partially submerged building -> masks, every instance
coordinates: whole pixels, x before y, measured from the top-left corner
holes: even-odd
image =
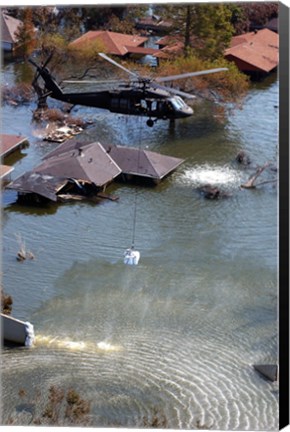
[[[121,180],[130,181],[136,178],[153,182],[153,183],[157,184],[185,161],[178,158],[160,154],[152,151],[121,146],[111,145],[104,145],[108,153],[121,169],[122,171]]]
[[[102,30],[96,31],[89,31],[73,41],[69,44],[69,48],[81,50],[82,48],[95,47],[95,50],[120,57],[134,57],[139,58],[148,55],[153,55],[159,52],[157,49],[146,47],[145,44],[148,40],[148,38],[137,35],[132,35]]]
[[[262,29],[236,36],[232,38],[231,45],[225,52],[225,58],[230,61],[233,61],[240,70],[246,73],[257,75],[258,74],[266,74],[276,69],[279,63],[279,37],[277,33],[268,29]]]
[[[18,191],[18,202],[31,203],[41,203],[49,201],[55,202],[70,199],[93,198],[102,197],[108,184],[115,180],[128,181],[141,180],[151,184],[157,184],[179,166],[185,160],[156,153],[151,151],[114,145],[103,145],[98,142],[87,144],[72,140],[66,142],[45,156],[42,163],[30,171],[24,174],[9,184],[7,188]]]
[[[17,33],[20,27],[23,23],[19,20],[9,15],[3,11],[1,11],[1,42],[2,50],[5,52],[12,52],[14,51],[18,41]]]
[[[0,134],[0,151],[1,161],[4,161],[8,156],[14,152],[27,146],[28,142],[26,137],[20,135],[4,134]],[[1,182],[5,182],[10,181],[10,175],[14,168],[14,167],[8,165],[0,164],[0,178]]]
[[[22,175],[6,187],[18,191],[19,202],[34,202],[39,203],[47,201],[56,201],[75,196],[81,197],[96,196],[100,192],[104,192],[107,185],[117,176],[121,173],[121,170],[113,160],[99,143],[93,143],[89,144],[79,144],[75,146],[69,146],[64,150],[45,158],[44,162],[39,165],[29,172]]]

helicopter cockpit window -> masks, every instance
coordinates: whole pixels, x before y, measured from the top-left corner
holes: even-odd
[[[157,109],[157,101],[153,101],[151,105],[151,111],[156,111]]]
[[[174,107],[174,108],[179,110],[184,108],[186,104],[184,102],[179,96],[176,96],[170,99],[170,100]]]

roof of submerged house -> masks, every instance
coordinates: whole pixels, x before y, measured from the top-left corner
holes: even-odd
[[[103,186],[112,181],[115,177],[121,173],[121,169],[116,164],[99,143],[84,144],[80,143],[65,143],[45,157],[43,162],[32,170],[19,177],[8,185],[8,189],[13,189],[19,192],[30,193],[35,193],[45,197],[53,201],[57,201],[57,192],[70,181],[74,180],[92,183],[99,187]]]
[[[131,35],[113,32],[100,30],[98,31],[90,31],[86,33],[69,44],[69,46],[74,47],[78,47],[85,46],[89,43],[93,43],[95,42],[99,44],[101,49],[106,53],[118,55],[122,56],[127,54],[141,45],[145,43],[148,39],[147,37],[143,37],[136,35]]]
[[[158,153],[146,150],[120,146],[110,145],[104,145],[108,153],[115,161],[121,169],[123,174],[128,174],[156,179],[161,179],[178,167],[185,160],[169,156],[163,155]]]
[[[110,182],[121,173],[150,178],[154,180],[160,180],[179,166],[185,160],[169,156],[162,155],[151,151],[133,148],[111,145],[103,145],[98,142],[86,144],[71,140],[62,144],[43,158],[43,162],[32,170],[19,177],[7,186],[10,189],[25,193],[34,193],[47,198],[53,201],[57,201],[57,193],[69,182],[74,181],[78,182],[82,181],[94,184],[100,188]]]
[[[60,152],[49,157],[45,158],[44,162],[34,169],[35,172],[75,179],[93,183],[97,186],[101,187],[113,180],[116,176],[120,174],[121,170],[112,158],[106,152],[100,143],[94,143],[90,144],[77,146],[77,148],[72,148],[64,152]]]
[[[225,51],[225,57],[235,59],[243,62],[263,72],[269,72],[278,66],[279,58],[279,36],[274,32],[268,29],[263,29],[261,30],[248,33],[233,37],[230,48]]]
[[[22,23],[23,22],[19,20],[11,16],[10,16],[3,11],[2,10],[1,17],[1,39],[3,42],[16,43],[17,41],[16,33],[18,29],[18,28]]]
[[[12,182],[6,187],[9,189],[16,190],[17,192],[28,193],[34,193],[49,199],[56,202],[57,200],[57,191],[63,187],[67,183],[67,179],[63,177],[49,175],[42,173],[38,173],[33,171],[29,171],[22,175]]]
[[[5,134],[0,134],[0,153],[1,157],[5,157],[6,156],[14,150],[20,147],[23,143],[27,141],[27,138],[23,136],[19,135]]]
[[[81,147],[94,146],[98,145],[103,148],[106,153],[115,163],[120,169],[122,173],[154,178],[155,179],[161,179],[180,165],[185,160],[150,151],[128,147],[112,145],[113,144],[101,144],[97,142],[85,145],[76,141],[67,141],[45,156],[44,160],[60,157],[64,154],[66,154],[71,151],[75,151]]]

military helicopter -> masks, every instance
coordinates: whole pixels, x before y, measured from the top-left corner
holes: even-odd
[[[131,71],[103,53],[98,53],[102,58],[129,74],[132,79],[122,82],[118,81],[115,86],[105,90],[99,90],[87,92],[69,93],[64,92],[50,73],[46,66],[50,60],[51,56],[42,66],[37,65],[32,59],[28,60],[36,67],[37,73],[36,80],[40,75],[44,81],[47,92],[44,96],[49,96],[55,99],[75,105],[82,105],[106,109],[112,112],[123,114],[150,117],[147,121],[147,126],[152,127],[158,119],[171,120],[187,117],[193,115],[193,109],[186,104],[182,98],[193,99],[194,95],[160,84],[164,82],[170,82],[179,79],[229,70],[226,68],[219,68],[182,74],[156,78],[144,77],[135,72]],[[96,83],[99,81],[72,81],[66,80],[66,83]],[[111,81],[105,81],[108,85]]]

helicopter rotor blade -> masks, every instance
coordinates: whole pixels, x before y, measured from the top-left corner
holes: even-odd
[[[90,83],[96,84],[105,84],[116,83],[120,83],[120,80],[64,80],[61,82],[65,83],[69,83],[78,84],[76,83],[83,84],[92,84]],[[128,82],[129,84],[129,81]]]
[[[105,54],[103,53],[98,53],[100,56],[114,65],[118,67],[134,77],[139,79],[140,78],[138,74],[131,71],[120,64],[116,62]]]
[[[169,93],[175,94],[188,99],[195,99],[196,97],[196,96],[189,93],[187,93],[177,89],[161,85],[158,84],[153,82],[149,85],[155,88],[167,91]]]
[[[157,82],[166,82],[180,79],[197,76],[203,75],[220,72],[222,71],[226,71],[229,69],[227,68],[214,68],[216,69],[212,69],[201,71],[191,72],[182,74],[169,76],[165,77],[159,77],[154,80]]]

